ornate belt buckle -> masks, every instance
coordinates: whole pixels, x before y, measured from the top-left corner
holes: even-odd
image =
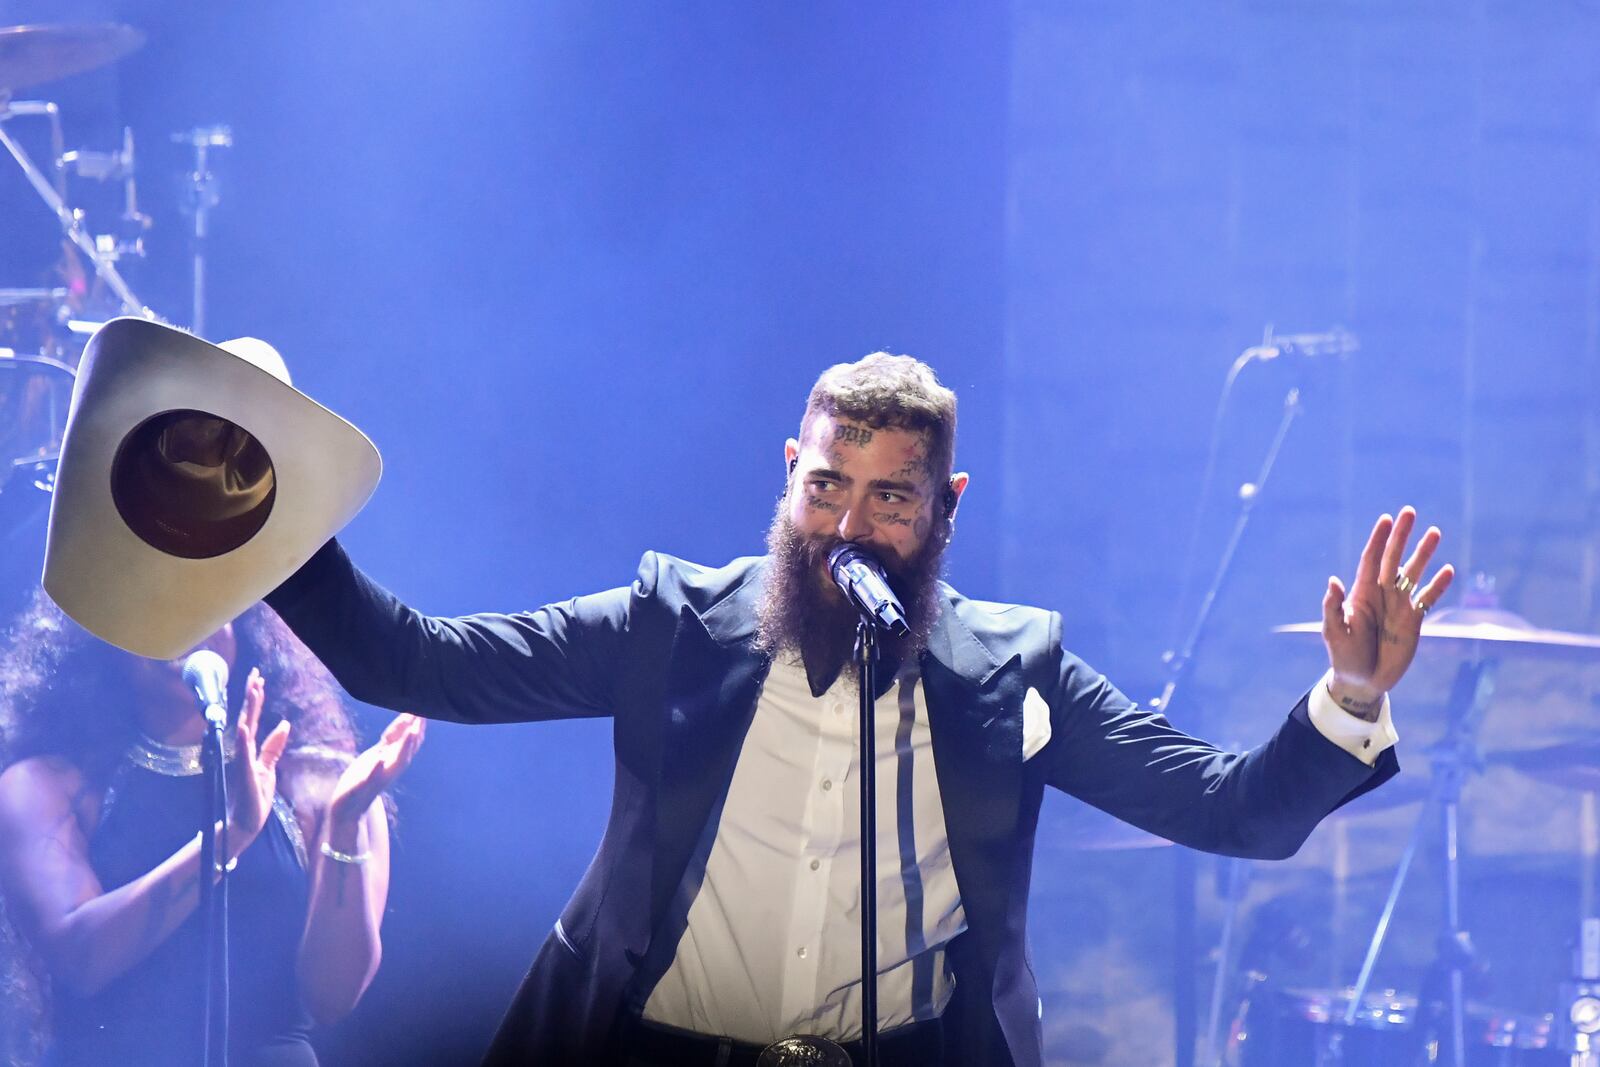
[[[851,1058],[843,1047],[829,1039],[810,1035],[798,1035],[780,1040],[766,1047],[761,1053],[757,1061],[757,1067],[852,1067]]]

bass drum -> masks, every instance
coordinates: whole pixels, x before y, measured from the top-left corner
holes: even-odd
[[[20,354],[0,347],[0,490],[5,490],[16,478],[40,483],[39,488],[47,489],[58,457],[74,383],[74,368],[49,356]]]
[[[1390,990],[1371,992],[1364,996],[1353,1021],[1346,1020],[1352,991],[1282,990],[1259,988],[1242,1005],[1229,1040],[1229,1062],[1236,1067],[1422,1067],[1452,1062],[1448,1051],[1421,1023],[1417,998]],[[1469,1004],[1465,1029],[1466,1063],[1471,1067],[1564,1067],[1570,1059],[1554,1047],[1551,1016],[1518,1016]]]

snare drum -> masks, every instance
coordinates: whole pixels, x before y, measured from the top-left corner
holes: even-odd
[[[1351,1024],[1345,1018],[1350,999],[1350,992],[1265,989],[1255,990],[1242,1008],[1230,1043],[1236,1067],[1412,1067],[1421,1044],[1412,1034],[1416,1015],[1416,999],[1391,990],[1369,992]]]
[[[1412,1067],[1449,1062],[1448,1054],[1421,1025],[1417,998],[1390,990],[1366,993],[1352,1021],[1346,1021],[1352,991],[1290,990],[1260,988],[1254,991],[1242,1007],[1229,1043],[1230,1061],[1236,1067]],[[1465,1027],[1468,1067],[1554,1067],[1568,1061],[1553,1045],[1551,1016],[1527,1016],[1495,1011],[1469,1003]]]

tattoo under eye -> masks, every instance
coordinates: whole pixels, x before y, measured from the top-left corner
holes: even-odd
[[[809,510],[815,511],[836,512],[839,510],[839,505],[833,502],[823,500],[811,494],[807,494],[804,499],[805,507]]]
[[[893,526],[908,527],[913,526],[913,519],[890,512],[880,512],[873,515],[874,521],[881,524]]]

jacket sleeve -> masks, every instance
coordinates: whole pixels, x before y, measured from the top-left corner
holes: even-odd
[[[1158,836],[1204,851],[1249,858],[1282,859],[1294,854],[1325,815],[1393,776],[1399,769],[1393,750],[1386,751],[1372,768],[1321,735],[1307,719],[1304,697],[1268,742],[1245,753],[1226,752],[1176,729],[1162,714],[1140,708],[1080,659],[1062,651],[1058,691],[1051,705],[1051,739],[1040,753],[1047,782],[1112,815]]]
[[[330,540],[303,566],[265,599],[357,701],[468,724],[609,715],[614,709],[614,688],[628,632],[631,605],[638,597],[651,595],[649,557],[635,586],[614,589],[525,612],[446,618],[425,615],[413,610],[357,568],[336,540]]]

